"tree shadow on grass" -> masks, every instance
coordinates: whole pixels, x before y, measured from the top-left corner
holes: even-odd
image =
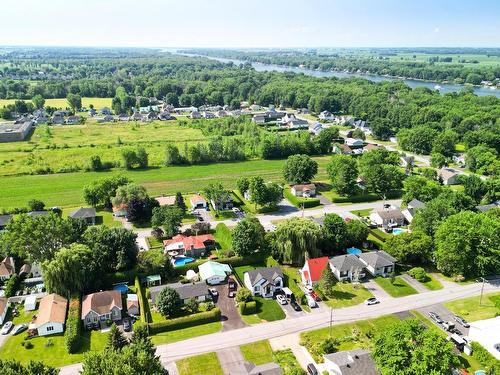
[[[333,291],[333,292],[329,298],[332,299],[344,300],[348,300],[352,299],[357,296],[356,295],[352,293],[344,291]]]

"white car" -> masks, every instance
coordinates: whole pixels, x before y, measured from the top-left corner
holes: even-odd
[[[218,291],[214,288],[210,288],[209,290],[212,295],[214,296],[218,296]]]
[[[13,325],[12,321],[9,321],[5,323],[1,331],[1,334],[4,335],[8,334],[12,328],[13,326]]]
[[[307,302],[309,307],[312,308],[316,307],[318,306],[316,302],[312,296],[308,295],[306,295]]]
[[[309,293],[313,291],[313,287],[311,285],[307,284],[305,286],[306,291]]]
[[[276,298],[278,302],[282,305],[283,305],[287,304],[287,300],[286,300],[285,296],[281,295],[277,295],[277,297]]]
[[[380,301],[374,297],[373,297],[371,298],[370,298],[364,301],[365,304],[368,305],[374,305],[380,303]]]
[[[235,207],[233,207],[232,210],[234,213],[239,213],[240,212],[239,208]]]

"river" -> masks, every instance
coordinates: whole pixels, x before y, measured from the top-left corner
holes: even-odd
[[[357,73],[352,73],[333,71],[321,71],[304,68],[267,64],[258,62],[251,62],[252,67],[257,71],[292,72],[317,77],[334,77],[341,78],[358,77],[370,80],[376,82],[391,80],[400,80],[407,84],[410,88],[425,87],[433,90],[438,89],[441,94],[461,91],[465,86],[460,84],[442,83],[431,82],[412,79],[400,79],[392,77],[388,77],[377,75],[372,75]],[[473,90],[476,95],[480,96],[493,95],[500,99],[500,90],[481,86],[474,86]],[[241,60],[191,54],[176,52],[173,52],[187,56],[195,56],[204,57],[225,63],[233,62],[236,66],[247,62]]]

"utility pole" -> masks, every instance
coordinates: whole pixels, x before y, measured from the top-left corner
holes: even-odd
[[[482,284],[480,297],[479,306],[483,305],[482,304],[483,293],[484,289],[485,279],[484,277],[481,277],[482,281]]]
[[[333,307],[331,307],[330,312],[330,317],[329,334],[330,339],[332,335],[332,331],[333,317]]]

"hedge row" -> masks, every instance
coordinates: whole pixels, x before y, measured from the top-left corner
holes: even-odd
[[[145,309],[146,303],[144,294],[143,289],[140,283],[139,277],[136,276],[135,279],[134,283],[138,299],[140,311],[140,321],[143,323],[147,323],[146,316],[146,307]]]
[[[297,197],[293,195],[288,187],[287,186],[284,190],[284,197],[290,201],[293,205],[299,208],[303,208],[301,207],[308,208],[315,207],[321,204],[319,198],[305,198]]]
[[[69,308],[68,317],[66,321],[66,328],[64,336],[66,349],[69,354],[77,353],[80,348],[82,343],[82,337],[81,333],[82,329],[81,318],[81,303],[80,298],[72,298],[69,304]]]
[[[150,334],[154,334],[171,331],[179,329],[191,327],[208,323],[220,321],[221,319],[221,310],[217,307],[210,311],[204,312],[199,313],[187,316],[163,321],[162,322],[152,323],[149,324],[149,330]]]
[[[365,194],[361,194],[349,196],[340,196],[336,194],[330,199],[334,203],[356,203],[369,202],[376,201],[381,199],[379,195],[372,193]],[[400,198],[403,192],[399,190],[395,190],[390,192],[386,195],[386,199],[393,199]]]
[[[500,361],[496,359],[493,355],[477,342],[472,342],[471,346],[473,350],[473,357],[477,359],[486,369],[488,375],[500,374]]]
[[[238,307],[241,315],[248,315],[255,314],[257,310],[256,301],[252,301],[248,302],[240,302]]]

